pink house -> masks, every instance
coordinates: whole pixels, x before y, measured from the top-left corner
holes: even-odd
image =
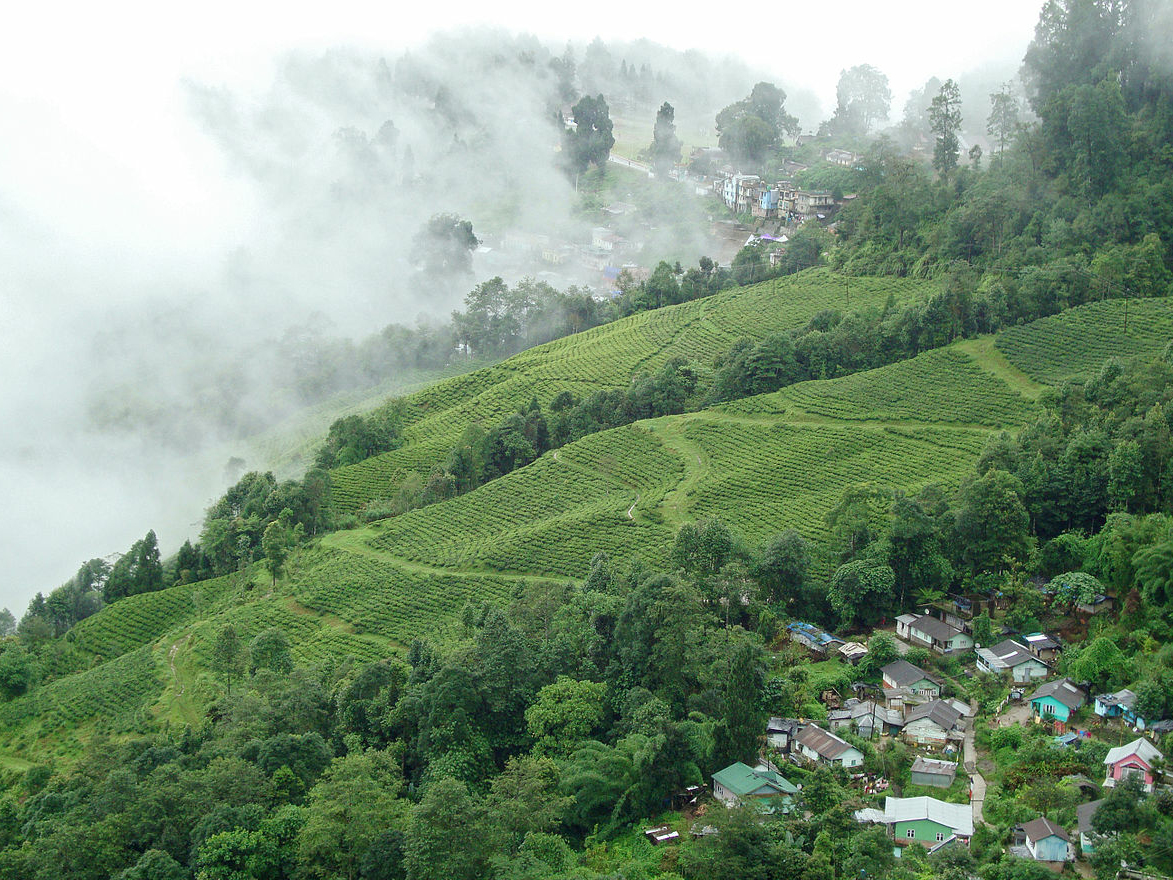
[[[1145,738],[1139,738],[1129,743],[1109,750],[1104,760],[1107,770],[1104,787],[1112,787],[1120,780],[1131,777],[1135,777],[1141,780],[1146,791],[1151,792],[1156,775],[1154,771],[1154,764],[1163,760],[1163,754]]]

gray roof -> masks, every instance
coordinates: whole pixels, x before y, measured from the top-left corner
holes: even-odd
[[[1037,842],[1051,836],[1056,836],[1067,842],[1071,842],[1066,830],[1044,817],[1040,817],[1022,825],[1022,829],[1029,841]]]
[[[922,680],[936,681],[933,677],[904,659],[898,659],[882,667],[881,673],[898,687],[904,687]]]
[[[1056,649],[1060,647],[1059,643],[1048,635],[1044,633],[1035,633],[1022,636],[1028,645],[1036,650]]]
[[[959,836],[970,837],[973,833],[972,807],[968,804],[957,804],[949,803],[930,797],[897,798],[889,796],[885,798],[885,822],[890,823],[927,819],[952,828]]]
[[[917,756],[912,765],[911,772],[916,773],[923,773],[937,775],[946,775],[951,778],[956,775],[957,768],[957,764],[953,762],[930,759],[922,756]]]
[[[1008,639],[988,649],[1002,663],[1005,668],[1013,668],[1027,661],[1042,662],[1032,655],[1027,648],[1011,639]]]
[[[1102,704],[1108,706],[1119,705],[1127,709],[1131,710],[1135,704],[1136,694],[1132,691],[1128,689],[1123,689],[1114,693],[1097,695],[1095,699]]]
[[[1071,710],[1077,709],[1084,704],[1086,697],[1082,689],[1065,677],[1042,685],[1036,691],[1028,700],[1032,701],[1049,697],[1053,698]]]
[[[776,717],[770,717],[767,724],[766,733],[787,733],[793,735],[800,725],[798,719],[792,719]]]
[[[962,715],[951,703],[940,700],[933,700],[921,705],[913,707],[907,711],[905,718],[905,726],[926,717],[948,732],[957,726]]]
[[[1092,821],[1096,811],[1103,802],[1103,799],[1098,799],[1093,801],[1081,804],[1076,808],[1078,831],[1082,834],[1087,834],[1093,832]]]
[[[926,614],[918,617],[909,625],[935,640],[945,642],[961,633],[961,630],[936,618]]]
[[[843,740],[815,725],[808,725],[798,737],[798,743],[811,749],[821,756],[830,759],[836,758],[854,747]]]
[[[1136,739],[1129,743],[1109,750],[1103,762],[1106,765],[1113,765],[1131,756],[1135,755],[1151,767],[1154,761],[1163,760],[1163,754],[1148,740],[1142,737]]]

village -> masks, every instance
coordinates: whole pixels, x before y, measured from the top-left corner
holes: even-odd
[[[667,175],[685,185],[695,197],[707,200],[714,212],[710,215],[714,261],[726,268],[740,249],[753,243],[765,246],[771,266],[777,265],[786,244],[803,223],[814,222],[833,231],[836,212],[856,197],[852,194],[837,196],[830,191],[802,188],[794,178],[810,166],[789,161],[782,170],[787,177],[770,182],[758,175],[742,173],[732,165],[724,151],[713,147],[695,149],[687,162],[672,169]],[[661,219],[656,206],[640,203],[638,195],[625,193],[625,198],[606,202],[592,215],[596,224],[574,236],[565,232],[512,230],[483,242],[477,253],[485,270],[509,275],[509,266],[520,259],[527,267],[539,266],[534,276],[559,288],[574,284],[589,288],[597,300],[607,300],[622,294],[622,285],[647,281],[655,258],[649,259],[643,241]],[[838,167],[855,167],[862,159],[857,153],[831,148],[822,155],[825,162]],[[646,164],[612,154],[609,163],[653,178],[656,172]]]
[[[1087,685],[1056,674],[1066,643],[1055,632],[1011,633],[989,647],[974,642],[974,603],[959,597],[898,616],[891,626],[876,630],[867,642],[845,639],[809,622],[793,621],[784,628],[784,640],[815,667],[840,667],[858,675],[847,688],[829,687],[817,693],[825,718],[768,718],[756,766],[737,762],[712,774],[711,798],[726,807],[751,806],[767,814],[796,810],[801,800],[802,780],[824,767],[841,776],[859,796],[852,815],[859,824],[883,826],[898,858],[908,846],[919,845],[931,854],[953,846],[969,846],[977,828],[996,825],[983,814],[988,775],[1001,773],[999,742],[1022,743],[1022,735],[1045,738],[1050,753],[1081,754],[1098,769],[1096,778],[1073,771],[1061,779],[1079,802],[1064,801],[1014,823],[1002,844],[1011,854],[1061,872],[1067,868],[1091,877],[1088,861],[1104,838],[1093,827],[1097,810],[1119,783],[1140,795],[1173,786],[1159,742],[1173,730],[1173,720],[1142,717],[1133,690],[1092,694]],[[698,810],[690,832],[697,837],[718,832],[703,819],[706,791],[696,787],[680,794]],[[1099,595],[1073,609],[1083,623],[1112,608],[1111,598]],[[667,843],[677,835],[666,825],[646,831],[652,843]],[[898,657],[880,665],[872,660],[870,647],[896,651]],[[1065,812],[1073,821],[1056,821]]]

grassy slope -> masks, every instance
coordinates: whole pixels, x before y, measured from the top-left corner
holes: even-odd
[[[425,470],[442,461],[467,426],[477,420],[489,426],[535,397],[544,404],[563,389],[583,396],[603,387],[624,387],[639,370],[655,370],[672,357],[683,357],[703,366],[741,337],[761,338],[770,333],[801,326],[822,309],[845,307],[844,288],[837,277],[823,269],[726,292],[712,297],[638,315],[529,350],[491,367],[444,381],[410,397],[406,443],[401,449],[334,471],[335,503],[340,512],[353,511],[374,498],[388,497],[408,471]],[[933,291],[933,284],[897,279],[851,279],[852,308],[883,304],[890,294],[900,302]]]
[[[463,497],[358,530],[330,535],[294,558],[288,577],[275,588],[260,570],[117,602],[74,630],[75,646],[90,666],[0,708],[0,752],[8,760],[72,759],[92,734],[128,735],[156,723],[194,723],[220,687],[208,671],[211,646],[221,625],[231,621],[245,641],[269,625],[284,628],[300,662],[399,654],[416,637],[445,638],[467,600],[506,601],[518,586],[551,578],[582,577],[593,554],[604,549],[620,560],[637,553],[652,563],[664,562],[679,523],[719,514],[754,544],[789,526],[820,543],[826,536],[825,514],[847,485],[868,480],[912,490],[931,481],[953,486],[962,478],[992,432],[1028,420],[1042,386],[1031,375],[1060,376],[1096,368],[1088,352],[1103,348],[1096,327],[1113,328],[1111,318],[1092,323],[1076,314],[1009,331],[998,339],[971,340],[869,373],[801,385],[701,412],[653,420],[586,438]],[[587,334],[559,345],[560,361],[538,349],[491,370],[441,383],[411,401],[422,412],[417,427],[470,419],[475,400],[495,400],[503,410],[541,381],[560,384],[552,369],[568,362],[605,381],[599,340],[612,344],[602,357],[623,358],[623,377],[631,362],[657,363],[676,340],[696,339],[697,320],[645,327],[641,318],[626,355],[606,334]],[[1149,301],[1150,317],[1130,303],[1130,329],[1154,351],[1166,304]],[[1083,333],[1080,345],[1046,346],[1047,336],[1065,317]],[[758,289],[751,292],[763,310],[797,312]],[[830,561],[818,554],[816,576],[827,576]],[[1031,361],[1020,353],[1049,351]],[[742,312],[742,328],[753,316]]]
[[[1153,357],[1161,353],[1173,338],[1173,297],[1150,299],[1110,300],[1089,304],[1025,325],[1007,329],[997,336],[997,348],[1013,365],[1038,382],[1056,384],[1069,377],[1085,378],[1095,374],[1108,357]]]

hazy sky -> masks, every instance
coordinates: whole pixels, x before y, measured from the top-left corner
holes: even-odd
[[[229,171],[228,162],[191,113],[191,84],[260,90],[273,79],[277,58],[290,49],[356,48],[391,54],[439,30],[484,24],[533,34],[553,44],[642,38],[677,48],[737,55],[783,82],[812,89],[830,110],[839,69],[867,62],[889,74],[895,117],[908,92],[931,76],[957,76],[984,63],[1020,60],[1038,15],[1038,6],[1018,0],[995,0],[979,6],[935,0],[747,5],[742,9],[666,7],[602,0],[572,8],[564,4],[454,0],[438,5],[362,1],[166,4],[157,1],[50,2],[9,4],[0,33],[0,377],[0,481],[8,495],[0,510],[0,602],[20,614],[32,592],[56,586],[89,557],[124,549],[150,527],[158,527],[165,550],[195,531],[201,489],[184,496],[198,509],[175,503],[177,479],[197,486],[217,463],[156,460],[128,440],[88,446],[64,429],[63,414],[85,407],[84,378],[100,366],[77,356],[81,343],[115,309],[158,300],[158,291],[211,289],[234,245],[264,235],[267,219],[249,182]],[[108,359],[134,355],[116,350],[103,353]]]

